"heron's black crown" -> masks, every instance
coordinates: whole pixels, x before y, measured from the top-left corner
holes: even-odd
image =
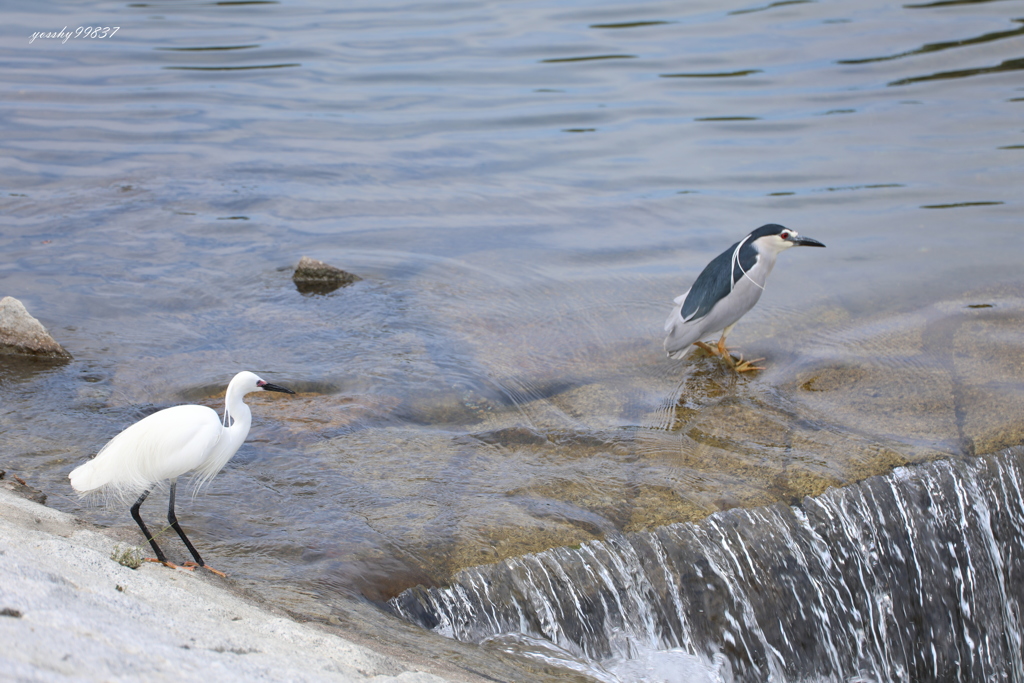
[[[778,235],[785,231],[788,232],[792,232],[783,226],[776,224],[767,224],[756,229],[750,233],[748,243],[758,239],[761,237],[772,235]]]

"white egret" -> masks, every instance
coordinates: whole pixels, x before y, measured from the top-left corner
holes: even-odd
[[[251,412],[243,400],[244,395],[256,391],[273,391],[294,394],[292,390],[266,382],[252,372],[242,371],[232,379],[226,391],[223,422],[212,408],[199,405],[181,405],[165,409],[148,416],[127,428],[106,444],[94,458],[73,470],[69,476],[72,487],[80,493],[104,492],[126,500],[138,495],[130,513],[155,551],[157,561],[171,566],[141,518],[139,508],[156,484],[170,479],[168,521],[183,541],[199,566],[207,566],[178,523],[174,509],[177,477],[194,470],[197,478],[196,491],[210,481],[233,456],[245,440],[251,425]]]

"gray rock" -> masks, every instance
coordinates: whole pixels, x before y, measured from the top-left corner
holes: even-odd
[[[296,267],[293,280],[300,293],[327,293],[344,286],[349,285],[363,278],[318,260],[303,256]]]
[[[22,303],[13,297],[7,296],[0,300],[0,354],[10,354],[62,359],[70,359],[73,357],[64,348],[49,335],[41,323],[30,315]]]
[[[10,479],[6,479],[7,473],[5,470],[0,470],[0,488],[10,490],[18,495],[42,505],[46,505],[47,495],[38,489],[27,484],[27,482],[18,476],[12,474]]]

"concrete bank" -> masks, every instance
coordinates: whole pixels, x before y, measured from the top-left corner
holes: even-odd
[[[0,679],[22,681],[91,680],[319,681],[392,683],[436,683],[481,680],[462,671],[440,671],[435,663],[417,665],[346,640],[313,624],[304,624],[225,590],[213,576],[146,563],[135,571],[109,559],[116,540],[82,520],[25,499],[0,486],[0,672]]]

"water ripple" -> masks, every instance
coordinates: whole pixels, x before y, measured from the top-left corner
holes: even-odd
[[[758,73],[762,73],[762,69],[749,69],[726,72],[683,73],[665,74],[658,74],[662,78],[724,78],[741,77]]]
[[[668,21],[637,21],[635,22],[612,23],[604,24],[594,24],[590,25],[590,28],[595,29],[620,29],[635,28],[659,25],[663,25],[673,23]]]
[[[601,55],[561,58],[553,58],[540,60],[541,63],[562,63],[573,62],[594,61],[603,60],[626,59],[634,59],[637,55],[621,54],[614,54],[610,55]]]
[[[924,76],[901,79],[889,83],[888,86],[900,86],[920,82],[939,80],[963,78],[1024,69],[1024,58],[1017,58],[1004,61],[1000,64],[995,66],[941,72]]]
[[[301,67],[301,63],[286,63],[284,64],[256,65],[242,66],[224,66],[220,67],[200,66],[164,66],[163,69],[170,70],[201,71],[237,71],[252,70],[271,69]]]
[[[1024,25],[1016,29],[985,34],[972,38],[936,43],[929,43],[919,48],[888,56],[854,59],[837,60],[837,63],[851,65],[886,61],[947,50],[955,48],[971,46],[1009,38],[1024,36]],[[1024,22],[1022,19],[1017,19],[1018,22]]]
[[[730,11],[728,15],[736,15],[747,14],[766,11],[785,6],[804,4],[815,2],[817,0],[779,0],[781,1],[771,3],[767,5],[746,9]]]

